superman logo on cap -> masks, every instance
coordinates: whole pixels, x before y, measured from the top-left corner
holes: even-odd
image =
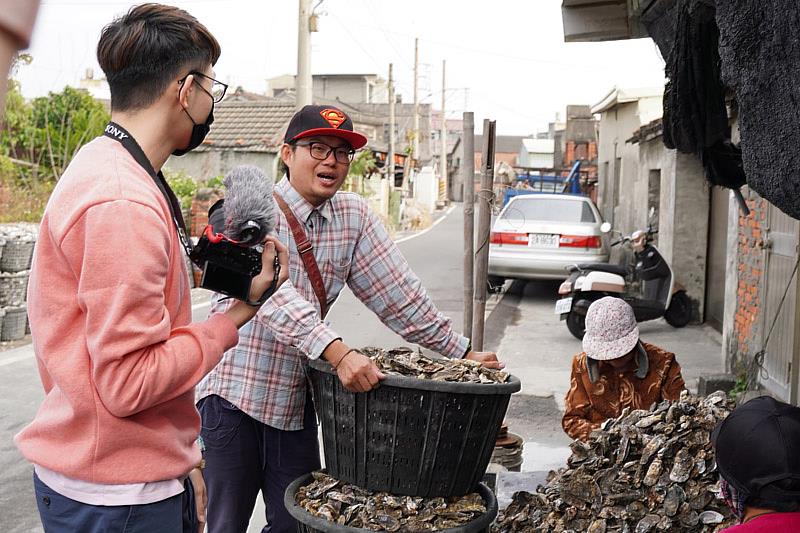
[[[347,118],[340,110],[327,108],[320,111],[321,116],[334,128],[338,128]]]

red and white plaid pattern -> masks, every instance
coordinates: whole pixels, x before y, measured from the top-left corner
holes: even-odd
[[[355,194],[340,192],[316,210],[296,192],[286,178],[274,187],[304,226],[325,284],[329,303],[333,303],[345,285],[391,329],[408,341],[450,357],[463,357],[469,340],[453,331],[450,320],[439,312],[383,226],[361,197]],[[290,250],[289,280],[262,307],[255,318],[242,328],[238,345],[224,354],[222,362],[197,386],[197,399],[214,394],[222,396],[252,417],[278,429],[289,430],[301,429],[308,388],[306,375],[307,358],[318,358],[329,344],[340,337],[325,323],[320,320],[319,306],[283,214],[279,212],[275,234]],[[232,302],[227,300],[213,304],[212,312],[224,311]]]

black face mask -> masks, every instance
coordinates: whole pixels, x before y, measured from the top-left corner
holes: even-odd
[[[212,101],[212,108],[207,118],[204,123],[197,124],[185,108],[183,108],[184,111],[193,123],[193,127],[189,143],[186,148],[173,150],[172,154],[176,156],[181,156],[197,148],[203,141],[209,132],[210,131],[210,127],[214,120],[213,113],[214,105]]]

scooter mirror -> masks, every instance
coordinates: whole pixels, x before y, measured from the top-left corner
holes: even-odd
[[[605,222],[601,224],[600,228],[601,232],[605,234],[610,232],[612,228],[611,224],[609,222]]]

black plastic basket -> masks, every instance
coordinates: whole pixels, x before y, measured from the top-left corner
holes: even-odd
[[[317,360],[310,363],[310,375],[314,389],[315,406],[322,425],[325,464],[330,475],[369,490],[424,497],[464,495],[476,489],[485,472],[511,395],[520,390],[520,381],[512,376],[507,383],[495,384],[458,383],[426,380],[392,375],[386,377],[378,388],[366,393],[351,393],[344,388],[328,363]]]
[[[12,239],[6,241],[2,256],[0,259],[0,271],[7,272],[18,272],[28,270],[31,265],[33,252],[35,244],[34,240]]]
[[[26,295],[29,276],[29,271],[12,273],[8,272],[0,272],[0,307],[9,306],[17,306],[26,301]]]
[[[25,307],[6,307],[4,315],[2,319],[2,331],[0,331],[0,340],[5,341],[13,341],[21,339],[25,336],[25,331],[27,320],[27,311]]]
[[[306,474],[292,482],[287,488],[284,495],[284,505],[291,516],[297,520],[299,533],[344,533],[371,532],[367,529],[344,526],[313,515],[297,504],[295,500],[295,495],[301,486],[308,484],[312,481],[312,474]],[[498,506],[494,493],[484,484],[480,482],[476,489],[483,499],[486,507],[486,512],[474,520],[459,527],[440,530],[436,533],[471,533],[488,532],[491,524],[497,516]]]

